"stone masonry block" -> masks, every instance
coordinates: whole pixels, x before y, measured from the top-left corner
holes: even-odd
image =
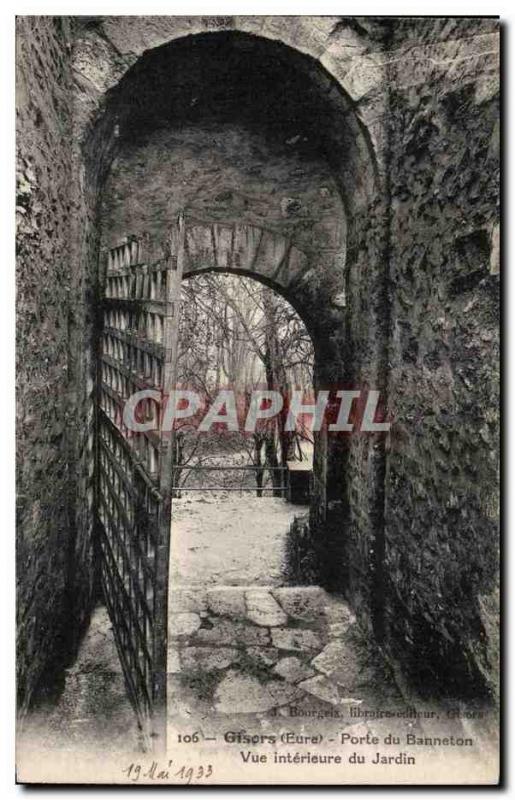
[[[267,590],[255,589],[246,592],[247,617],[258,625],[270,627],[282,625],[286,624],[288,620],[287,616],[273,597],[271,593]]]

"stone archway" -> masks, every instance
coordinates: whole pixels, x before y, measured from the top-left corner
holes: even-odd
[[[306,327],[315,351],[313,383],[317,386],[321,353],[327,356],[328,342],[320,336],[315,345],[313,319],[310,313],[303,288],[312,269],[308,255],[293,244],[291,240],[279,232],[243,223],[226,224],[194,222],[186,225],[184,268],[183,279],[206,272],[240,275],[254,279],[281,295],[295,310]],[[328,449],[326,431],[314,432],[313,487],[310,505],[312,518],[325,518],[327,502]]]
[[[146,236],[158,249],[166,237],[166,225],[180,207],[203,223],[190,231],[190,243],[201,264],[204,258],[216,266],[218,243],[229,230],[246,245],[240,251],[247,265],[255,259],[264,282],[276,283],[301,314],[314,341],[317,354],[316,384],[367,383],[383,389],[386,381],[387,271],[381,257],[387,245],[385,199],[377,194],[382,178],[370,136],[351,97],[318,60],[280,42],[232,29],[213,32],[176,37],[134,57],[115,58],[100,78],[104,86],[112,86],[103,98],[102,111],[84,142],[87,181],[97,202],[96,212],[102,221],[102,247],[109,249],[125,235]],[[318,503],[312,516],[313,530],[340,589],[367,593],[366,610],[377,612],[375,573],[382,565],[374,564],[363,586],[362,571],[355,574],[342,568],[355,547],[380,555],[383,520],[384,445],[371,440],[322,445],[316,457]],[[357,508],[354,488],[345,478],[356,465],[365,485]],[[256,174],[267,189],[267,197],[260,196],[253,184]],[[267,179],[266,162],[274,164],[275,182]],[[325,524],[330,510],[337,527]]]

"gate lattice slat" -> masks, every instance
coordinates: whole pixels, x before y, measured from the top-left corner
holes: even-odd
[[[99,390],[97,464],[100,569],[102,585],[130,698],[147,743],[160,750],[166,746],[167,609],[172,479],[172,442],[169,434],[153,431],[137,433],[128,430],[123,421],[124,404],[134,392],[150,388],[158,390],[166,400],[176,381],[180,291],[184,253],[184,222],[181,216],[172,231],[165,256],[154,264],[145,264],[139,241],[131,239],[109,252],[102,284],[103,325],[99,363]],[[146,419],[157,419],[158,409],[151,401],[144,401]]]

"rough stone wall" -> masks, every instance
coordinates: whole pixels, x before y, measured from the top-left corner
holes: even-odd
[[[18,533],[17,545],[18,617],[17,640],[18,694],[23,708],[28,703],[42,675],[63,647],[67,615],[70,526],[69,504],[71,497],[67,427],[70,416],[68,400],[68,342],[70,271],[69,257],[71,164],[69,149],[71,126],[69,49],[70,31],[68,24],[60,18],[34,18],[20,17],[17,22],[18,81],[17,86],[17,313],[17,499]]]
[[[370,680],[370,669],[360,663],[353,636],[356,619],[346,603],[329,595],[320,587],[219,587],[207,589],[192,587],[175,587],[170,596],[171,611],[169,641],[170,704],[172,709],[183,700],[185,686],[193,695],[195,704],[201,703],[220,714],[244,714],[267,711],[308,698],[338,706],[363,702],[350,695]],[[173,700],[177,691],[177,704]]]
[[[58,677],[75,648],[89,614],[93,589],[92,521],[93,517],[93,413],[94,367],[92,329],[95,313],[90,276],[97,271],[82,271],[82,257],[95,233],[89,198],[76,136],[79,118],[72,68],[75,27],[68,17],[19,17],[17,21],[17,536],[17,641],[18,697],[21,711]]]
[[[210,123],[193,126],[159,130],[143,141],[128,145],[117,157],[106,185],[102,218],[103,246],[114,246],[129,233],[140,235],[146,232],[154,241],[163,242],[179,210],[184,210],[187,219],[223,223],[245,223],[266,228],[288,237],[301,250],[317,257],[328,268],[332,267],[335,253],[344,253],[345,237],[343,209],[338,190],[327,164],[298,141],[278,142],[274,147],[257,131],[247,130],[242,126]]]
[[[379,565],[381,561],[384,519],[384,483],[385,435],[354,431],[341,442],[341,466],[343,477],[343,506],[335,505],[328,516],[329,535],[340,557],[332,582],[335,587],[343,586],[363,624],[380,636],[382,608]],[[387,184],[383,181],[377,201],[371,204],[355,235],[355,245],[349,256],[347,267],[347,312],[345,322],[345,383],[351,387],[362,390],[373,389],[379,391],[381,407],[377,422],[382,418],[387,395],[389,321],[390,315],[387,292],[389,256],[388,249],[388,205]]]
[[[391,119],[391,193],[392,201],[391,268],[392,336],[390,348],[389,407],[394,419],[387,458],[384,582],[388,647],[414,680],[430,689],[436,685],[452,691],[476,691],[479,684],[495,691],[497,675],[498,489],[499,320],[498,233],[499,178],[499,33],[497,21],[448,20],[437,23],[432,32],[413,22],[400,22],[393,32],[404,41],[392,50]],[[435,33],[447,39],[438,43]]]
[[[332,587],[343,586],[356,612],[417,686],[464,693],[486,687],[495,691],[498,650],[498,569],[497,506],[499,314],[498,293],[499,230],[498,225],[498,23],[486,20],[384,20],[381,58],[373,63],[374,85],[368,101],[380,111],[376,91],[384,93],[383,113],[378,113],[375,131],[375,154],[380,183],[366,213],[348,218],[349,245],[346,260],[345,379],[350,386],[370,386],[383,391],[393,423],[391,437],[354,435],[342,443],[343,505],[333,497],[325,523],[326,550],[333,555]],[[419,663],[429,665],[422,675]]]

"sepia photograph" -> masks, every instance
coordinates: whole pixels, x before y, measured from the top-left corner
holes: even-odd
[[[16,18],[16,783],[184,786],[496,786],[500,780],[500,57],[501,23],[499,16],[171,15],[27,15]]]

